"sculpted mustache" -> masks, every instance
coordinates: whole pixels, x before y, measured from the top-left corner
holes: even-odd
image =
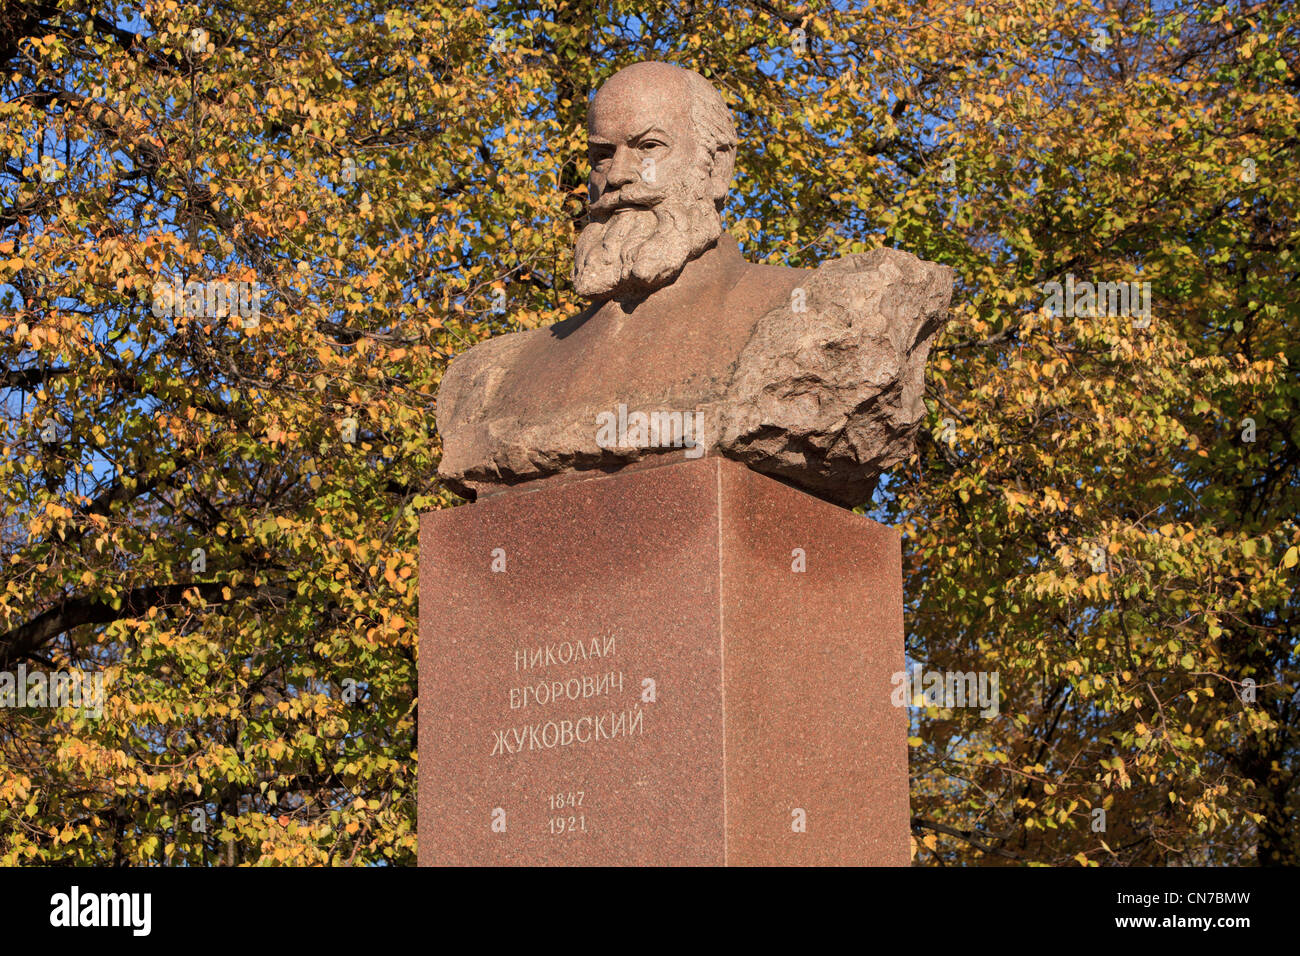
[[[613,194],[605,194],[597,201],[589,205],[589,212],[598,214],[612,211],[616,209],[625,207],[642,208],[649,208],[659,203],[665,198],[663,192],[650,190],[643,189],[625,189]]]

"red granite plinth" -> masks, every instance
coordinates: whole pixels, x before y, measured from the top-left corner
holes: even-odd
[[[891,676],[904,669],[900,541],[895,531],[720,458],[708,457],[509,494],[422,516],[420,534],[419,780],[418,821],[420,865],[697,864],[908,864],[907,712],[891,705]]]

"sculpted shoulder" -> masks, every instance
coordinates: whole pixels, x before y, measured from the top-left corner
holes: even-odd
[[[484,340],[454,357],[443,375],[437,394],[436,415],[439,428],[444,431],[450,423],[466,421],[473,417],[477,411],[489,406],[507,376],[508,370],[527,347],[529,340],[545,334],[545,330],[524,330]]]
[[[923,370],[930,343],[945,319],[952,288],[952,270],[898,250],[882,249],[832,260],[810,270],[735,262],[715,284],[693,288],[687,296],[661,295],[645,309],[624,310],[614,302],[590,308],[547,329],[512,334],[482,343],[455,361],[442,386],[450,401],[440,406],[445,455],[439,472],[458,493],[467,494],[580,468],[613,467],[656,453],[655,448],[607,448],[598,441],[596,421],[618,410],[699,414],[697,440],[705,447],[838,503],[860,502],[869,496],[881,469],[906,456],[923,413]]]

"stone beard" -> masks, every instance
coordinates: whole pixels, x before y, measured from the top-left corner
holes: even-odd
[[[687,175],[662,187],[642,181],[607,193],[589,207],[589,223],[582,231],[575,246],[575,292],[589,299],[616,298],[648,292],[672,282],[688,261],[700,255],[718,239],[722,231],[721,216],[709,194],[710,177],[706,159],[699,160]]]

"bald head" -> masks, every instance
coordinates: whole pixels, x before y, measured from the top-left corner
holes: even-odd
[[[716,150],[733,150],[738,141],[731,115],[716,88],[697,72],[664,62],[648,61],[633,64],[615,73],[598,91],[589,109],[589,131],[598,111],[614,103],[640,106],[645,111],[684,115],[691,127],[698,144],[711,159]]]

